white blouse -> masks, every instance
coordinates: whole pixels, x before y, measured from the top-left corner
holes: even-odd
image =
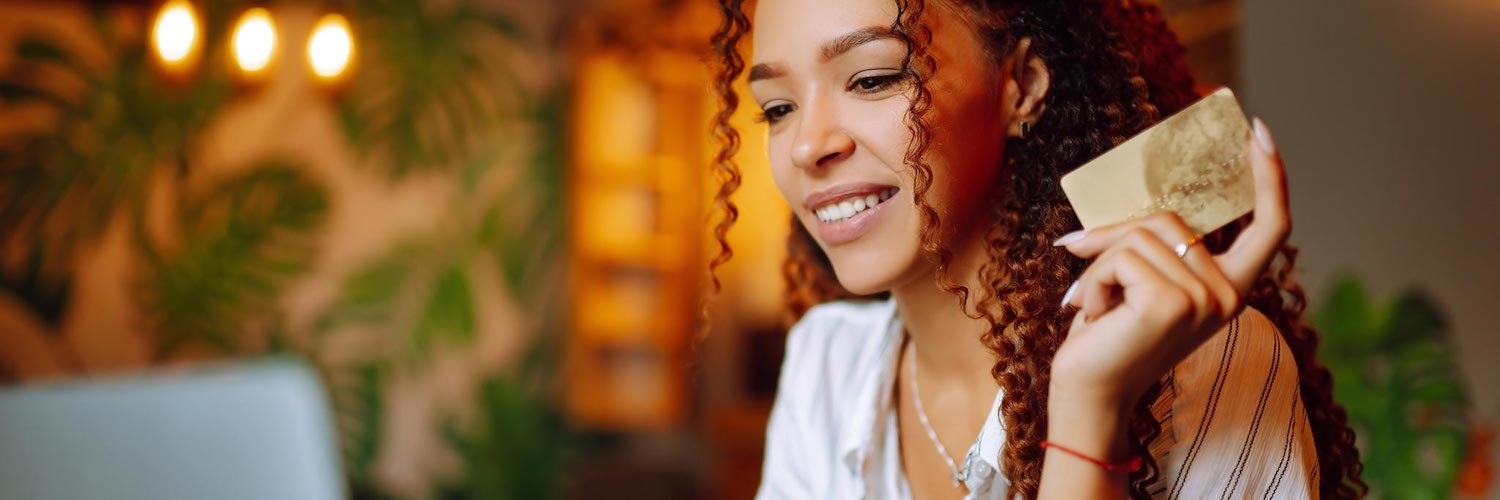
[[[911,499],[900,457],[893,389],[903,331],[893,300],[867,302],[832,302],[813,307],[789,332],[777,396],[770,416],[759,499]],[[1151,491],[1156,498],[1248,498],[1289,499],[1318,498],[1316,450],[1305,409],[1301,406],[1297,366],[1275,326],[1260,312],[1246,306],[1243,313],[1172,370],[1168,392],[1157,412],[1163,431],[1151,447],[1161,474]],[[1002,499],[1007,486],[999,461],[1006,434],[996,415],[1002,395],[997,392],[988,420],[961,465],[970,499]]]

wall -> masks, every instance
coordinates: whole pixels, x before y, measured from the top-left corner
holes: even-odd
[[[1379,0],[1356,2],[1246,0],[1242,74],[1247,111],[1262,116],[1275,136],[1289,172],[1295,228],[1291,240],[1303,248],[1304,284],[1319,297],[1332,273],[1350,269],[1363,277],[1378,298],[1408,286],[1423,287],[1447,308],[1466,375],[1480,416],[1493,424],[1500,415],[1500,336],[1493,335],[1500,270],[1493,260],[1500,255],[1500,233],[1493,218],[1500,209],[1500,162],[1495,149],[1500,135],[1500,3],[1481,0]]]

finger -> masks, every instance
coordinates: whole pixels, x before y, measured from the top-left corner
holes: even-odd
[[[1174,245],[1192,241],[1194,232],[1174,212],[1166,211],[1090,230],[1082,239],[1075,239],[1070,243],[1064,242],[1069,251],[1080,254],[1086,258],[1093,258],[1097,261],[1107,249],[1122,245],[1122,241],[1134,233],[1144,233],[1142,237],[1154,234],[1160,242],[1170,242]],[[1200,265],[1206,265],[1205,259],[1211,259],[1206,250],[1191,248],[1198,245],[1191,245],[1189,249],[1188,259]],[[1074,290],[1072,295],[1065,294],[1063,305],[1072,304],[1084,309],[1083,290]],[[1109,298],[1111,294],[1089,289],[1089,295],[1101,300]],[[1107,299],[1088,310],[1097,311],[1101,304],[1109,304]],[[1083,281],[1081,276],[1079,282]]]
[[[1141,223],[1144,218],[1137,218],[1088,229],[1081,229],[1064,235],[1057,240],[1053,242],[1053,246],[1063,246],[1070,252],[1086,259],[1098,256],[1114,242],[1119,240],[1133,228]]]
[[[1200,253],[1190,250],[1188,260],[1192,262],[1191,266],[1216,302],[1217,310],[1221,318],[1228,318],[1237,315],[1243,304],[1243,296],[1225,274],[1221,268],[1217,259],[1203,248]]]
[[[1204,313],[1237,311],[1240,304],[1240,296],[1206,246],[1194,237],[1194,231],[1174,212],[1160,212],[1149,217],[1138,228],[1149,229],[1158,237],[1147,246],[1137,246],[1137,251],[1147,257],[1156,256],[1151,261],[1195,300],[1197,306],[1212,306]],[[1182,256],[1177,253],[1180,245],[1186,245]]]
[[[1216,257],[1224,273],[1242,297],[1247,294],[1256,279],[1267,266],[1290,232],[1291,223],[1284,166],[1267,129],[1262,121],[1257,117],[1254,121],[1255,131],[1250,154],[1256,194],[1256,199],[1251,222],[1240,234],[1230,249]]]
[[[1150,264],[1175,288],[1183,292],[1192,302],[1196,315],[1217,313],[1218,301],[1211,293],[1200,274],[1186,258],[1180,257],[1155,232],[1142,228],[1134,232],[1123,242]],[[1192,245],[1189,250],[1201,250],[1201,245]],[[1202,256],[1192,255],[1197,261]],[[1200,263],[1197,267],[1205,267]]]
[[[1085,276],[1084,280],[1080,283],[1080,298],[1075,300],[1082,300],[1082,308],[1079,314],[1083,315],[1086,321],[1093,321],[1121,304],[1133,288],[1158,289],[1170,286],[1167,278],[1131,248],[1119,247],[1109,251],[1107,256],[1101,258]]]
[[[1053,244],[1063,246],[1070,252],[1080,257],[1091,258],[1101,253],[1112,245],[1124,238],[1137,228],[1145,227],[1158,233],[1164,241],[1175,243],[1189,241],[1195,234],[1174,211],[1161,211],[1143,217],[1139,217],[1116,223],[1066,235]]]
[[[1100,282],[1097,278],[1097,272],[1085,272],[1085,278],[1080,281],[1080,291],[1076,299],[1080,309],[1078,315],[1084,318],[1086,322],[1092,321],[1099,316],[1114,308],[1123,298],[1123,294]],[[1100,269],[1109,265],[1114,265],[1114,255],[1108,254],[1099,258],[1095,263]],[[1109,264],[1100,264],[1107,261]]]
[[[1192,231],[1181,219],[1171,212],[1162,212],[1141,221],[1115,243],[1113,247],[1129,247],[1145,258],[1192,300],[1199,316],[1232,314],[1237,312],[1241,304],[1240,296],[1219,267],[1218,263],[1204,245],[1194,244],[1187,246],[1185,255],[1179,256],[1177,247],[1192,240]],[[1072,302],[1089,315],[1098,314],[1113,307],[1121,297],[1115,291],[1101,288],[1092,282],[1090,287],[1080,295],[1074,287],[1069,289],[1074,292],[1065,303]]]
[[[1191,307],[1188,311],[1195,322],[1218,316],[1229,303],[1220,293],[1226,291],[1233,294],[1232,287],[1222,280],[1217,264],[1201,245],[1191,245],[1188,254],[1182,258],[1178,256],[1175,249],[1171,248],[1154,232],[1141,226],[1120,242],[1119,246],[1130,248],[1143,258],[1167,279],[1167,284],[1188,300]],[[1216,285],[1209,281],[1216,279],[1221,281]],[[1145,304],[1149,307],[1155,304]]]

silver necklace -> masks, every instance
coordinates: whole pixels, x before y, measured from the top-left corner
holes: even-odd
[[[935,430],[931,425],[925,412],[918,387],[917,372],[915,363],[916,343],[911,341],[911,348],[908,360],[911,382],[911,388],[914,405],[917,411],[917,416],[927,435],[945,462],[952,474],[953,486],[958,487],[961,482],[966,480],[966,474],[961,473],[959,468],[951,457],[945,446],[940,441]]]

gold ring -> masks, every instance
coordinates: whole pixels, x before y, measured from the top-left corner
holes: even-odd
[[[1195,235],[1187,242],[1178,244],[1174,249],[1176,255],[1180,258],[1184,258],[1190,247],[1201,240]]]

